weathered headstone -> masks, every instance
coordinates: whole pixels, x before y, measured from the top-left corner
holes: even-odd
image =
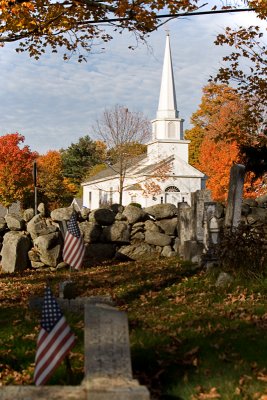
[[[191,194],[191,201],[192,205],[190,206],[192,207],[193,231],[195,236],[193,239],[197,241],[202,243],[204,238],[203,218],[204,212],[205,203],[211,201],[211,194],[210,190],[205,189],[207,190],[199,190]]]
[[[235,228],[239,225],[241,218],[242,198],[244,182],[245,174],[245,166],[241,164],[236,164],[231,167],[229,187],[228,195],[226,212],[225,221],[225,226],[228,227]]]
[[[118,311],[116,308],[103,304],[85,305],[85,377],[93,378],[96,377],[106,377],[115,378],[119,377],[131,380],[132,376],[128,327],[127,315],[123,312]]]
[[[88,390],[88,400],[149,400],[150,397],[147,389],[132,378],[132,373],[128,325],[128,321],[126,313],[119,311],[115,308],[104,304],[97,304],[93,305],[87,304],[85,308],[85,374],[84,383]]]

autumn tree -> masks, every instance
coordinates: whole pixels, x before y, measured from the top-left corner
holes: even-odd
[[[249,108],[249,114],[251,118],[247,120],[247,124],[250,125],[251,132],[250,143],[244,143],[240,144],[240,150],[246,163],[247,169],[258,177],[267,172],[267,68],[267,48],[264,42],[264,30],[266,35],[267,27],[264,29],[258,26],[250,26],[248,29],[241,26],[237,28],[226,27],[225,32],[218,35],[214,44],[233,48],[232,52],[223,58],[223,64],[212,81],[234,85],[241,96],[246,102]],[[259,18],[266,21],[267,15],[267,2],[262,0],[247,1],[250,6],[255,8]]]
[[[243,151],[245,146],[251,149],[251,143],[255,143],[256,138],[260,139],[261,135],[255,135],[253,127],[257,128],[257,121],[250,114],[250,108],[245,99],[240,95],[236,89],[230,87],[225,84],[217,85],[212,83],[203,88],[203,94],[201,103],[198,109],[192,116],[191,121],[194,127],[186,132],[186,137],[191,139],[190,150],[190,161],[208,176],[207,186],[212,192],[214,200],[223,200],[228,189],[228,185],[230,168],[233,162],[240,162],[245,164],[247,172],[244,195],[247,197],[254,197],[261,192],[260,188],[264,178],[264,172],[260,174],[255,172],[248,163]]]
[[[0,0],[1,17],[2,23],[0,27],[0,43],[18,42],[17,52],[27,51],[33,57],[37,59],[50,47],[55,54],[59,49],[63,49],[63,59],[68,59],[71,54],[77,53],[79,62],[83,60],[94,44],[104,44],[113,38],[113,32],[129,31],[134,33],[138,39],[143,39],[151,32],[156,29],[163,23],[160,12],[164,11],[165,16],[175,17],[179,13],[185,13],[197,11],[203,7],[203,3],[199,0],[181,0],[177,1],[167,0],[158,1],[150,0],[141,0],[137,2],[130,0],[117,1],[111,0],[106,1],[68,0],[63,1],[57,0]],[[258,15],[263,18],[266,14],[266,2],[262,0],[239,0],[223,0],[217,2],[218,7],[225,9],[231,7],[236,8],[244,6],[255,10]],[[204,4],[210,7],[210,12],[222,11],[215,9],[213,0],[207,0]]]
[[[91,167],[102,162],[106,157],[106,146],[104,142],[98,141],[94,141],[87,135],[78,139],[78,143],[73,143],[66,149],[61,149],[61,154],[63,166],[63,175],[70,180],[73,184],[75,184],[78,191],[80,184],[87,174]]]
[[[149,122],[142,113],[129,111],[127,107],[116,105],[113,109],[105,110],[101,118],[97,120],[93,129],[96,135],[102,139],[106,144],[108,149],[111,153],[116,161],[116,164],[110,163],[110,167],[119,175],[119,201],[122,205],[122,198],[126,173],[127,169],[132,165],[132,159],[142,153],[144,149],[140,144],[144,143],[149,138],[150,132],[150,126]]]
[[[200,153],[199,157],[198,168],[207,175],[207,189],[211,190],[213,200],[220,201],[226,201],[227,197],[231,167],[238,158],[239,149],[235,141],[231,143],[222,141],[217,142],[207,137],[204,138],[200,148]]]
[[[20,201],[24,207],[24,204],[29,200],[32,194],[32,205],[33,203],[33,174],[32,176],[33,168],[33,161],[37,158],[38,154],[30,150],[29,146],[22,146],[26,138],[18,133],[12,133],[0,137],[0,202],[3,206],[8,207],[15,201]]]
[[[211,83],[203,87],[203,95],[197,111],[193,113],[190,120],[193,127],[185,132],[186,138],[192,141],[189,146],[189,163],[197,167],[199,160],[201,145],[205,137],[216,141],[221,140],[229,142],[236,140],[239,144],[249,142],[250,132],[248,128],[249,110],[247,104],[241,100],[240,96],[235,89],[223,84],[220,85]]]
[[[17,52],[25,51],[37,59],[50,47],[54,53],[61,48],[65,49],[64,58],[67,59],[70,54],[77,53],[79,62],[83,59],[86,53],[91,50],[92,44],[101,42],[105,43],[112,39],[111,34],[105,30],[107,25],[115,31],[121,31],[125,30],[133,32],[141,39],[149,32],[155,29],[159,23],[156,17],[158,11],[163,10],[172,13],[180,11],[192,11],[198,9],[198,0],[182,0],[178,2],[165,0],[159,2],[143,0],[136,2],[129,0],[120,1],[76,0],[57,1],[47,0],[9,0],[11,1],[1,0],[0,2],[2,23],[0,27],[0,43],[18,42]],[[105,21],[105,25],[100,23]]]
[[[60,152],[51,150],[44,155],[38,157],[37,162],[37,166],[38,172],[37,176],[38,180],[38,194],[39,200],[43,201],[51,209],[61,207],[65,205],[69,205],[73,197],[76,193],[76,186],[71,184],[68,179],[63,177],[63,168],[61,156]]]

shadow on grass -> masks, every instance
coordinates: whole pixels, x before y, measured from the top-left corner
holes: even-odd
[[[141,383],[147,386],[152,394],[153,399],[177,399],[190,400],[192,395],[196,393],[197,388],[202,387],[208,390],[216,386],[219,392],[224,394],[221,399],[234,399],[234,392],[243,376],[248,377],[248,385],[246,389],[248,393],[252,384],[263,390],[264,382],[257,381],[257,374],[266,367],[267,349],[266,332],[264,328],[251,323],[240,322],[240,324],[234,328],[227,326],[223,329],[207,333],[188,332],[188,337],[179,342],[171,337],[142,331],[138,328],[132,333],[133,337],[132,356],[134,375]],[[222,323],[219,318],[215,322]]]

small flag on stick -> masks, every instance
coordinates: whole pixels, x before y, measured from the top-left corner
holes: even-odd
[[[71,349],[75,343],[75,337],[70,328],[58,304],[51,291],[50,287],[46,287],[45,292],[44,301],[42,309],[41,328],[37,341],[37,348],[35,362],[34,381],[35,385],[44,385],[55,370]]]
[[[67,231],[65,237],[63,252],[63,260],[72,267],[76,269],[80,269],[81,268],[85,251],[84,241],[83,241],[77,221],[77,217],[75,212],[73,212],[69,221]]]

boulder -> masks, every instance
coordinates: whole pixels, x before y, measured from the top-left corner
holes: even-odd
[[[33,247],[28,253],[29,260],[33,262],[39,262],[40,260],[40,256],[39,252],[37,248]]]
[[[61,262],[57,265],[56,269],[62,269],[69,268],[69,264],[67,264],[67,263],[63,261]]]
[[[267,194],[263,194],[265,195],[262,195],[256,198],[256,201],[260,208],[261,207],[267,207]]]
[[[175,216],[177,216],[178,210],[176,206],[172,204],[167,204],[159,204],[149,207],[145,208],[144,211],[151,215],[156,219],[158,220],[166,218],[171,218]]]
[[[46,266],[43,262],[37,261],[31,261],[31,267],[35,269],[37,269],[42,268]]]
[[[52,225],[47,226],[46,219],[42,218],[40,214],[38,214],[32,218],[28,223],[27,226],[27,230],[30,234],[33,240],[37,238],[38,236],[45,235],[56,232],[58,230],[56,226]]]
[[[33,208],[29,208],[29,209],[24,210],[23,215],[23,219],[27,222],[28,222],[34,217],[35,213]]]
[[[140,221],[142,221],[147,217],[147,213],[140,208],[132,205],[127,205],[129,206],[126,206],[122,214],[122,215],[126,217],[129,224],[134,224]]]
[[[248,223],[252,225],[253,224],[256,222],[267,222],[267,209],[259,207],[253,207],[251,208],[251,212],[247,217],[247,219]]]
[[[105,208],[101,208],[103,209],[98,209],[91,211],[91,213],[89,215],[89,221],[98,223],[100,225],[105,226],[112,225],[115,220],[115,214],[112,210]]]
[[[136,241],[144,241],[145,236],[144,232],[137,232],[135,233],[131,233],[131,240]]]
[[[26,269],[29,265],[28,251],[30,250],[31,246],[31,241],[28,235],[26,235],[22,232],[16,231],[11,231],[6,233],[4,237],[3,246],[1,251],[2,261],[1,263],[3,272],[20,272]]]
[[[67,221],[70,219],[73,212],[73,208],[71,207],[66,207],[64,208],[60,208],[56,209],[51,212],[50,216],[52,220],[58,222]]]
[[[62,251],[62,238],[60,232],[53,232],[55,233],[51,233],[37,237],[34,241],[34,245],[38,250],[40,257],[40,261],[49,266],[56,267],[59,262],[61,261]]]
[[[127,221],[127,217],[121,213],[120,212],[115,215],[115,220],[122,221]]]
[[[172,251],[172,247],[170,246],[164,246],[161,253],[161,256],[166,257],[172,257],[176,255],[178,254],[173,250]]]
[[[11,231],[21,231],[25,229],[25,221],[20,215],[12,213],[8,213],[5,217],[5,220],[7,224],[8,229]]]
[[[114,256],[118,259],[140,260],[142,260],[151,258],[155,258],[155,256],[159,256],[159,254],[156,249],[148,244],[143,242],[144,243],[140,243],[132,244],[127,246],[123,246],[116,252],[116,256]]]
[[[4,217],[0,217],[0,232],[2,232],[6,230],[7,226],[7,225],[6,221]]]
[[[98,241],[99,240],[102,233],[102,227],[98,224],[94,222],[90,222],[86,221],[85,222],[81,222],[79,225],[80,230],[83,236],[84,242],[87,243],[93,243]]]
[[[162,232],[161,228],[154,222],[150,220],[147,220],[145,223],[145,230],[147,230],[155,232]]]
[[[117,242],[128,243],[130,239],[130,233],[129,229],[128,224],[122,221],[115,221],[112,225],[108,226],[103,229],[103,237],[105,241],[112,242]]]
[[[172,238],[169,236],[165,234],[157,232],[151,231],[146,231],[145,234],[145,242],[152,245],[164,247],[165,246],[167,246],[171,244]]]
[[[178,220],[177,222],[177,217],[172,218],[168,219],[163,219],[159,221],[156,222],[156,225],[160,227],[162,232],[163,232],[168,235],[174,235],[176,234],[177,226]]]
[[[44,217],[46,216],[46,209],[44,203],[40,203],[37,208],[37,210],[43,218]]]

